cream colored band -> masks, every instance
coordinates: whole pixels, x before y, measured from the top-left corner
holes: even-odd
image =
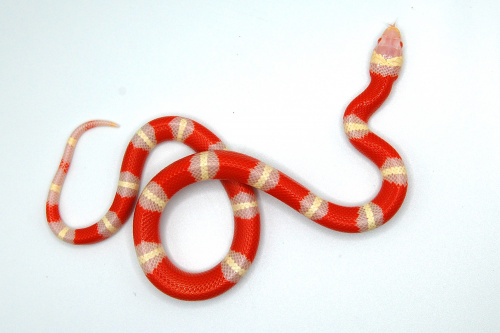
[[[139,184],[132,182],[123,181],[119,181],[118,184],[118,186],[132,189],[137,190],[138,190],[139,186]]]
[[[200,155],[200,164],[201,174],[202,180],[206,180],[210,178],[209,176],[208,167],[208,152],[202,152]]]
[[[344,124],[344,128],[345,132],[360,131],[369,131],[369,128],[367,124],[350,122]]]
[[[245,275],[247,271],[248,270],[246,270],[242,268],[228,255],[227,257],[226,255],[225,261],[231,269],[237,273],[241,276]]]
[[[402,66],[403,61],[403,57],[401,56],[388,59],[384,59],[383,55],[377,53],[377,52],[373,51],[371,59],[371,63],[377,65],[392,67],[398,67]]]
[[[51,183],[50,190],[54,192],[59,193],[61,192],[61,188],[63,188],[61,186],[53,183]]]
[[[159,255],[166,256],[162,246],[161,245],[159,246],[153,250],[143,255],[137,257],[141,265],[142,264],[143,264],[150,260]]]
[[[318,209],[324,200],[316,196],[313,203],[306,213],[304,215],[308,218],[310,219]]]
[[[180,120],[179,127],[176,140],[180,142],[184,141],[183,140],[183,135],[187,124],[187,120],[183,118]]]
[[[263,186],[264,186],[265,182],[269,179],[270,175],[274,168],[268,165],[265,165],[263,172],[259,179],[253,186],[259,189]]]
[[[365,204],[363,207],[364,210],[367,218],[368,229],[371,230],[376,228],[375,218],[372,210],[369,204]]]
[[[70,137],[67,142],[68,144],[69,145],[74,147],[76,145],[77,141],[78,140],[72,137]]]
[[[108,231],[112,232],[110,233],[115,233],[117,230],[110,222],[106,216],[105,215],[102,219],[103,222]]]
[[[139,129],[137,132],[137,135],[148,145],[150,149],[154,148],[154,144],[149,138],[142,130],[143,129]]]
[[[70,229],[67,225],[66,227],[65,227],[59,232],[57,236],[62,240],[63,240],[65,236]]]
[[[384,177],[391,175],[406,175],[407,173],[405,167],[406,166],[395,166],[397,167],[393,167],[382,169],[381,172]]]
[[[143,191],[142,195],[144,196],[155,203],[162,209],[165,207],[167,202],[163,200],[146,188]]]
[[[232,206],[233,211],[239,211],[244,209],[253,208],[258,206],[258,202],[257,201],[254,201],[250,202],[246,202],[242,203],[234,204]]]

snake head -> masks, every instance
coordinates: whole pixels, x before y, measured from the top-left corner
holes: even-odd
[[[399,31],[394,25],[390,25],[384,32],[373,52],[370,62],[370,73],[378,74],[384,77],[390,76],[393,77],[398,77],[403,61],[401,36]]]
[[[399,29],[396,28],[395,24],[392,24],[386,29],[379,40],[377,45],[374,51],[379,54],[384,56],[384,58],[388,59],[402,56],[402,50],[403,44],[401,40],[401,35]]]

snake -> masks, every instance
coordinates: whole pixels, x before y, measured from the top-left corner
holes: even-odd
[[[46,204],[46,216],[49,227],[59,239],[72,244],[89,244],[99,242],[115,234],[133,214],[133,233],[134,245],[140,266],[151,283],[167,295],[182,300],[205,300],[219,295],[230,289],[245,275],[256,256],[260,234],[260,218],[255,189],[261,190],[278,199],[309,219],[327,228],[342,232],[357,233],[372,230],[384,224],[394,216],[404,202],[408,186],[408,175],[401,156],[392,146],[374,133],[368,126],[368,120],[387,98],[400,72],[403,61],[401,35],[396,25],[389,25],[378,40],[372,54],[369,67],[370,81],[367,87],[349,103],[343,116],[343,127],[350,143],[377,166],[382,176],[382,182],[379,192],[368,202],[354,207],[335,204],[317,195],[284,173],[266,163],[249,156],[229,150],[217,136],[198,122],[181,116],[167,116],[155,119],[142,126],[133,136],[123,157],[116,194],[109,210],[99,221],[87,227],[75,229],[65,223],[59,211],[60,195],[78,140],[87,130],[100,126],[118,126],[114,122],[99,120],[89,121],[77,127],[67,141],[60,164],[50,187]],[[191,184],[214,179],[220,180],[229,198],[234,216],[234,233],[230,248],[224,259],[214,267],[204,272],[187,272],[176,266],[167,255],[160,236],[160,218],[169,200],[180,190]],[[147,157],[154,147],[165,141],[178,141],[192,148],[196,152],[170,164],[152,178],[139,194],[142,173]]]

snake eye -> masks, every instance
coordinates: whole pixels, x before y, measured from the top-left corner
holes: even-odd
[[[377,43],[381,43],[380,42],[382,38],[379,38]]]
[[[403,42],[400,42],[400,46],[403,47]]]

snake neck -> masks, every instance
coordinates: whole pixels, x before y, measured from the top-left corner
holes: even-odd
[[[368,122],[368,120],[371,116],[384,102],[390,93],[393,84],[397,77],[398,76],[383,76],[376,73],[370,72],[371,80],[367,88],[350,103],[346,109],[344,116],[345,117],[353,114],[365,122]]]

